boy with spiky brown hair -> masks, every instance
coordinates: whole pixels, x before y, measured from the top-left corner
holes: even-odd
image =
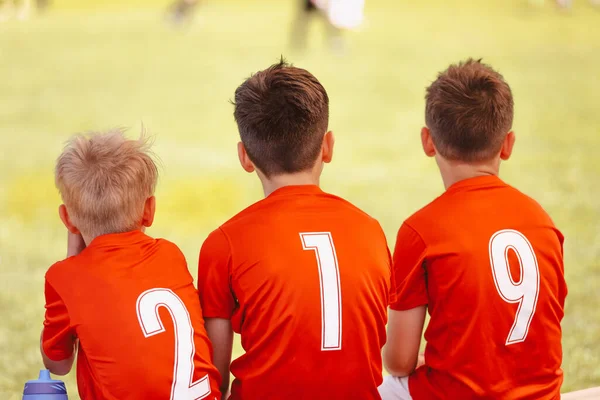
[[[399,230],[393,260],[397,286],[397,299],[391,303],[388,330],[388,341],[384,350],[384,363],[391,374],[380,388],[383,400],[400,399],[428,400],[447,399],[525,399],[548,400],[559,399],[562,380],[561,322],[567,290],[564,277],[562,235],[538,203],[505,183],[498,177],[500,162],[510,157],[515,140],[513,130],[513,98],[510,88],[501,75],[489,66],[473,59],[448,67],[426,91],[426,126],[420,132],[425,155],[436,159],[446,191],[442,195],[407,219]],[[427,309],[431,318],[425,334],[426,344],[424,363],[417,368],[419,347]]]
[[[234,113],[241,139],[238,145],[239,160],[244,170],[258,175],[266,197],[234,216],[210,234],[201,248],[198,271],[198,287],[208,333],[214,348],[214,362],[223,377],[222,393],[227,392],[229,371],[234,375],[230,400],[329,399],[380,400],[377,388],[382,381],[381,349],[385,341],[386,316],[392,277],[390,258],[384,234],[378,222],[347,201],[321,190],[319,184],[324,165],[333,159],[334,135],[328,128],[329,98],[325,89],[316,77],[306,70],[291,66],[282,61],[251,76],[236,89]],[[240,333],[245,353],[231,363],[233,331]]]
[[[57,161],[55,179],[64,203],[59,208],[59,215],[68,231],[68,258],[51,266],[46,275],[45,286],[46,312],[41,341],[41,350],[44,363],[52,373],[63,375],[70,371],[76,353],[78,353],[77,378],[79,392],[82,400],[127,399],[219,399],[220,376],[211,362],[211,347],[205,331],[196,292],[183,255],[176,245],[162,239],[154,239],[144,234],[144,229],[152,224],[155,211],[154,191],[158,173],[146,140],[127,140],[120,129],[108,132],[74,136]]]

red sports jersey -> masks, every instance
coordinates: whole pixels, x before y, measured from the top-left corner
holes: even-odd
[[[54,264],[45,275],[46,313],[43,335],[43,350],[50,359],[58,361],[71,357],[74,340],[79,339],[77,370],[78,389],[82,400],[214,399],[220,400],[220,375],[211,362],[211,351],[195,289],[183,255],[176,245],[164,240],[151,238],[139,231],[104,235],[96,238],[78,255]]]
[[[391,288],[391,263],[385,237],[378,222],[341,198],[324,193],[316,186],[289,186],[280,189],[240,213],[212,233],[202,247],[199,262],[199,293],[205,317],[230,319],[235,332],[239,333],[246,353],[231,363],[231,370],[236,379],[232,385],[231,400],[308,399],[380,399],[376,388],[382,382],[381,349],[385,341],[386,310]]]
[[[414,400],[456,399],[533,399],[537,400],[558,399],[563,376],[561,369],[561,322],[567,290],[564,278],[562,236],[544,210],[533,200],[502,182],[497,176],[484,176],[458,182],[430,204],[407,219],[399,231],[394,256],[394,269],[398,284],[396,301],[391,304],[393,310],[406,310],[427,304],[431,318],[424,337],[427,342],[425,356],[426,364],[409,377],[409,389]]]

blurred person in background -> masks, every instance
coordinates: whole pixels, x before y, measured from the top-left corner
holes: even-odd
[[[573,4],[573,0],[556,0],[557,3],[560,7],[565,8],[571,8]],[[600,6],[600,0],[589,0],[590,4],[594,6]]]
[[[176,0],[169,5],[168,12],[169,18],[174,24],[179,24],[189,20],[193,14],[194,10],[200,1],[198,0]]]
[[[306,43],[309,32],[308,28],[312,19],[317,18],[323,21],[326,25],[326,38],[333,50],[338,51],[343,51],[344,45],[342,34],[343,30],[351,30],[357,28],[361,25],[363,20],[364,0],[300,0],[298,13],[292,25],[292,47],[301,50],[306,49]]]
[[[555,3],[560,7],[564,9],[569,9],[571,8],[573,4],[573,0],[555,0]],[[600,0],[589,0],[590,4],[594,6],[600,6]],[[545,2],[545,0],[531,0],[533,4],[534,3],[538,5],[543,5]]]
[[[292,47],[299,50],[303,50],[306,48],[306,44],[309,31],[309,25],[312,19],[316,17],[325,23],[326,37],[332,47],[339,48],[341,47],[342,39],[341,31],[334,26],[328,19],[325,12],[321,9],[319,9],[313,0],[300,0],[297,14],[292,24]]]
[[[22,1],[14,0],[0,0],[0,21],[8,20],[13,16],[20,20],[28,19],[31,13],[32,7],[32,0],[20,0]],[[35,0],[35,4],[38,11],[42,11],[46,9],[51,1],[48,0]]]

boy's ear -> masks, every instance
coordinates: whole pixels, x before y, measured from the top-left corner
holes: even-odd
[[[68,213],[68,211],[65,205],[61,203],[58,210],[60,219],[68,230],[70,232],[74,234],[79,234],[80,232],[76,226],[71,222],[70,217]]]
[[[430,131],[428,127],[423,127],[421,131],[421,136],[422,146],[425,154],[429,157],[432,157],[437,153],[432,140]]]
[[[335,138],[332,131],[328,131],[323,137],[322,146],[322,161],[325,163],[330,163],[333,157],[333,151],[335,142]]]
[[[251,173],[255,171],[255,167],[251,160],[250,159],[242,142],[240,141],[237,146],[238,153],[238,157],[240,162],[240,164],[245,171]]]
[[[145,202],[142,220],[142,227],[150,227],[153,223],[155,214],[156,206],[156,201],[155,196],[150,196],[152,197],[147,198]]]
[[[502,145],[500,153],[500,158],[503,160],[508,160],[511,156],[516,138],[514,133],[515,132],[511,131],[506,136]]]

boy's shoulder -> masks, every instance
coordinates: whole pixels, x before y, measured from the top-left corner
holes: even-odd
[[[264,221],[267,216],[279,211],[285,213],[293,214],[295,209],[294,202],[290,198],[270,196],[260,200],[239,212],[220,226],[220,229],[228,230],[238,225],[248,223],[246,222]],[[310,197],[310,202],[315,205],[323,204],[328,206],[324,210],[324,212],[331,211],[357,218],[366,222],[379,225],[378,221],[367,213],[344,198],[320,190],[319,192]]]
[[[169,251],[181,256],[182,257],[183,257],[183,253],[179,247],[178,245],[171,241],[163,238],[150,238],[155,241],[154,242],[156,246],[157,246],[164,251]]]
[[[53,285],[60,285],[64,282],[68,283],[95,270],[106,268],[106,263],[113,263],[113,257],[119,250],[125,253],[123,257],[119,257],[119,263],[127,263],[138,264],[137,254],[142,258],[141,247],[146,247],[146,249],[151,251],[154,255],[172,260],[180,261],[187,265],[185,257],[180,248],[174,243],[168,240],[160,238],[153,238],[142,233],[144,242],[129,243],[125,243],[117,249],[112,248],[108,248],[108,253],[112,254],[108,258],[104,247],[92,245],[85,248],[81,253],[56,262],[50,266],[45,275],[46,280]],[[136,254],[136,259],[132,258],[130,254]]]
[[[45,280],[54,286],[77,270],[79,264],[78,255],[67,258],[56,262],[50,266],[45,275]]]
[[[376,219],[366,212],[360,208],[349,201],[339,196],[324,192],[323,193],[324,196],[333,202],[335,202],[337,207],[343,212],[347,212],[348,214],[352,215],[356,218],[362,219],[370,222],[379,225],[379,223]]]
[[[497,178],[496,184],[481,188],[474,186],[469,190],[458,191],[448,190],[414,213],[405,220],[406,224],[417,231],[430,229],[431,227],[447,225],[462,225],[481,222],[474,220],[478,213],[488,213],[495,218],[504,216],[508,217],[516,215],[538,221],[553,226],[553,221],[543,207],[535,199]]]

